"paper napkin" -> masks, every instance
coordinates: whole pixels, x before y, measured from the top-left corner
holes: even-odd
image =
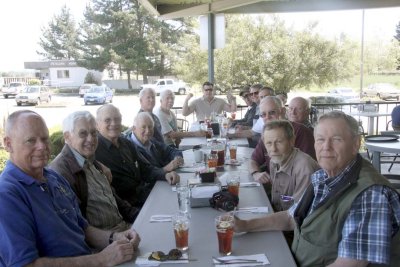
[[[265,254],[253,254],[255,255],[251,255],[231,256],[219,257],[219,259],[228,260],[233,260],[227,263],[219,263],[217,260],[213,259],[213,262],[215,266],[221,267],[226,266],[233,267],[256,266],[260,266],[265,265],[270,263],[268,259]],[[233,261],[236,259],[247,259],[256,260],[257,262],[252,263],[248,263],[236,261]]]
[[[259,187],[260,185],[260,183],[258,182],[240,182],[240,187]]]
[[[150,222],[171,222],[172,220],[172,216],[170,215],[165,214],[161,214],[159,215],[152,215],[150,218]]]
[[[268,207],[242,207],[244,208],[240,208],[236,210],[236,212],[249,213],[268,213]]]

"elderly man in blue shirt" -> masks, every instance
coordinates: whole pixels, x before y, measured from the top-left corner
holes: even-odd
[[[153,138],[154,130],[154,122],[151,115],[146,112],[141,112],[135,117],[131,133],[126,137],[130,140],[135,144],[138,150],[144,158],[145,158],[153,165],[159,168],[161,172],[170,172],[176,169],[184,163],[181,151],[156,140]]]
[[[399,231],[400,223],[400,195],[390,184],[387,179],[378,173],[369,162],[363,159],[358,153],[361,141],[357,122],[354,118],[339,111],[334,111],[321,116],[314,131],[317,160],[322,169],[315,172],[311,177],[312,184],[307,188],[299,202],[295,203],[289,210],[271,214],[262,218],[246,220],[236,219],[235,231],[244,231],[294,230],[294,240],[292,246],[292,251],[299,266],[353,266],[373,266],[383,264],[391,266],[400,266],[400,235]]]
[[[45,167],[50,157],[49,133],[43,118],[35,112],[28,110],[22,110],[12,113],[7,120],[5,130],[4,144],[10,155],[10,159],[0,177],[0,266],[113,266],[131,260],[138,246],[140,239],[137,233],[133,230],[116,233],[112,231],[106,231],[90,226],[81,214],[76,196],[66,180],[55,172]],[[96,254],[92,254],[91,247],[102,251]]]

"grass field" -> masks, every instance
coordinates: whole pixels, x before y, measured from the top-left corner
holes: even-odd
[[[390,83],[394,85],[398,88],[400,89],[400,74],[396,75],[364,75],[363,80],[363,86],[364,88],[371,84],[376,83]],[[352,87],[355,92],[359,92],[360,84],[360,75],[356,75],[358,76],[354,76],[351,80],[338,82],[332,85],[324,87],[319,87],[315,86],[305,91],[316,92],[325,92],[329,91],[330,88],[339,87]],[[302,90],[296,90],[299,91],[304,91]]]

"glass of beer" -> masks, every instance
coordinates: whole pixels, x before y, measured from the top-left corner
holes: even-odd
[[[235,175],[231,175],[227,180],[228,191],[232,194],[238,196],[239,196],[240,178],[239,176]]]
[[[189,246],[188,247],[189,227],[189,219],[187,215],[183,213],[179,213],[179,214],[174,215],[172,219],[173,223],[173,228],[175,237],[176,247],[178,249],[182,251],[184,251],[188,250]]]
[[[235,144],[230,144],[229,147],[230,159],[232,160],[236,160],[237,158],[237,145]]]
[[[217,234],[218,239],[219,253],[224,256],[229,255],[232,253],[232,241],[234,230],[234,218],[232,214],[225,214],[220,216],[216,217],[215,222]]]

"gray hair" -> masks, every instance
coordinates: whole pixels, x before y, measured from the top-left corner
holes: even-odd
[[[250,89],[253,89],[251,88],[261,90],[263,87],[263,85],[261,84],[254,84],[250,86]]]
[[[70,133],[74,131],[75,125],[77,120],[84,119],[88,122],[93,122],[95,125],[96,123],[95,117],[89,112],[87,111],[77,111],[68,115],[63,121],[63,126],[62,124],[63,132],[63,133],[70,132]]]
[[[167,97],[168,95],[172,95],[174,99],[175,97],[175,96],[173,92],[169,89],[165,90],[160,93],[160,101]]]
[[[133,123],[133,127],[136,127],[139,123],[141,121],[147,119],[151,121],[152,127],[154,127],[154,121],[150,113],[148,112],[139,112],[135,118],[134,119]]]
[[[358,136],[360,135],[359,124],[356,119],[349,115],[341,111],[335,110],[324,114],[319,117],[318,122],[315,128],[314,129],[314,135],[315,133],[319,123],[324,120],[329,119],[343,119],[346,123],[353,137]]]
[[[145,88],[141,90],[140,89],[139,96],[139,100],[142,99],[143,96],[147,93],[152,93],[155,97],[156,95],[156,93],[154,89],[152,88]]]
[[[44,119],[37,113],[33,111],[29,110],[19,110],[10,114],[7,119],[5,125],[5,135],[8,136],[12,135],[13,129],[14,131],[15,124],[20,116],[24,115],[25,114],[30,114],[35,115],[39,117],[44,121]]]
[[[282,102],[278,97],[274,96],[267,96],[263,98],[262,99],[260,103],[260,107],[262,103],[268,101],[273,101],[276,105],[278,108],[282,108],[283,107],[283,103]]]
[[[274,121],[270,121],[265,124],[263,130],[263,134],[268,130],[279,129],[283,129],[284,131],[285,136],[287,139],[291,139],[295,136],[293,127],[291,123],[289,121],[285,120],[276,120]]]

